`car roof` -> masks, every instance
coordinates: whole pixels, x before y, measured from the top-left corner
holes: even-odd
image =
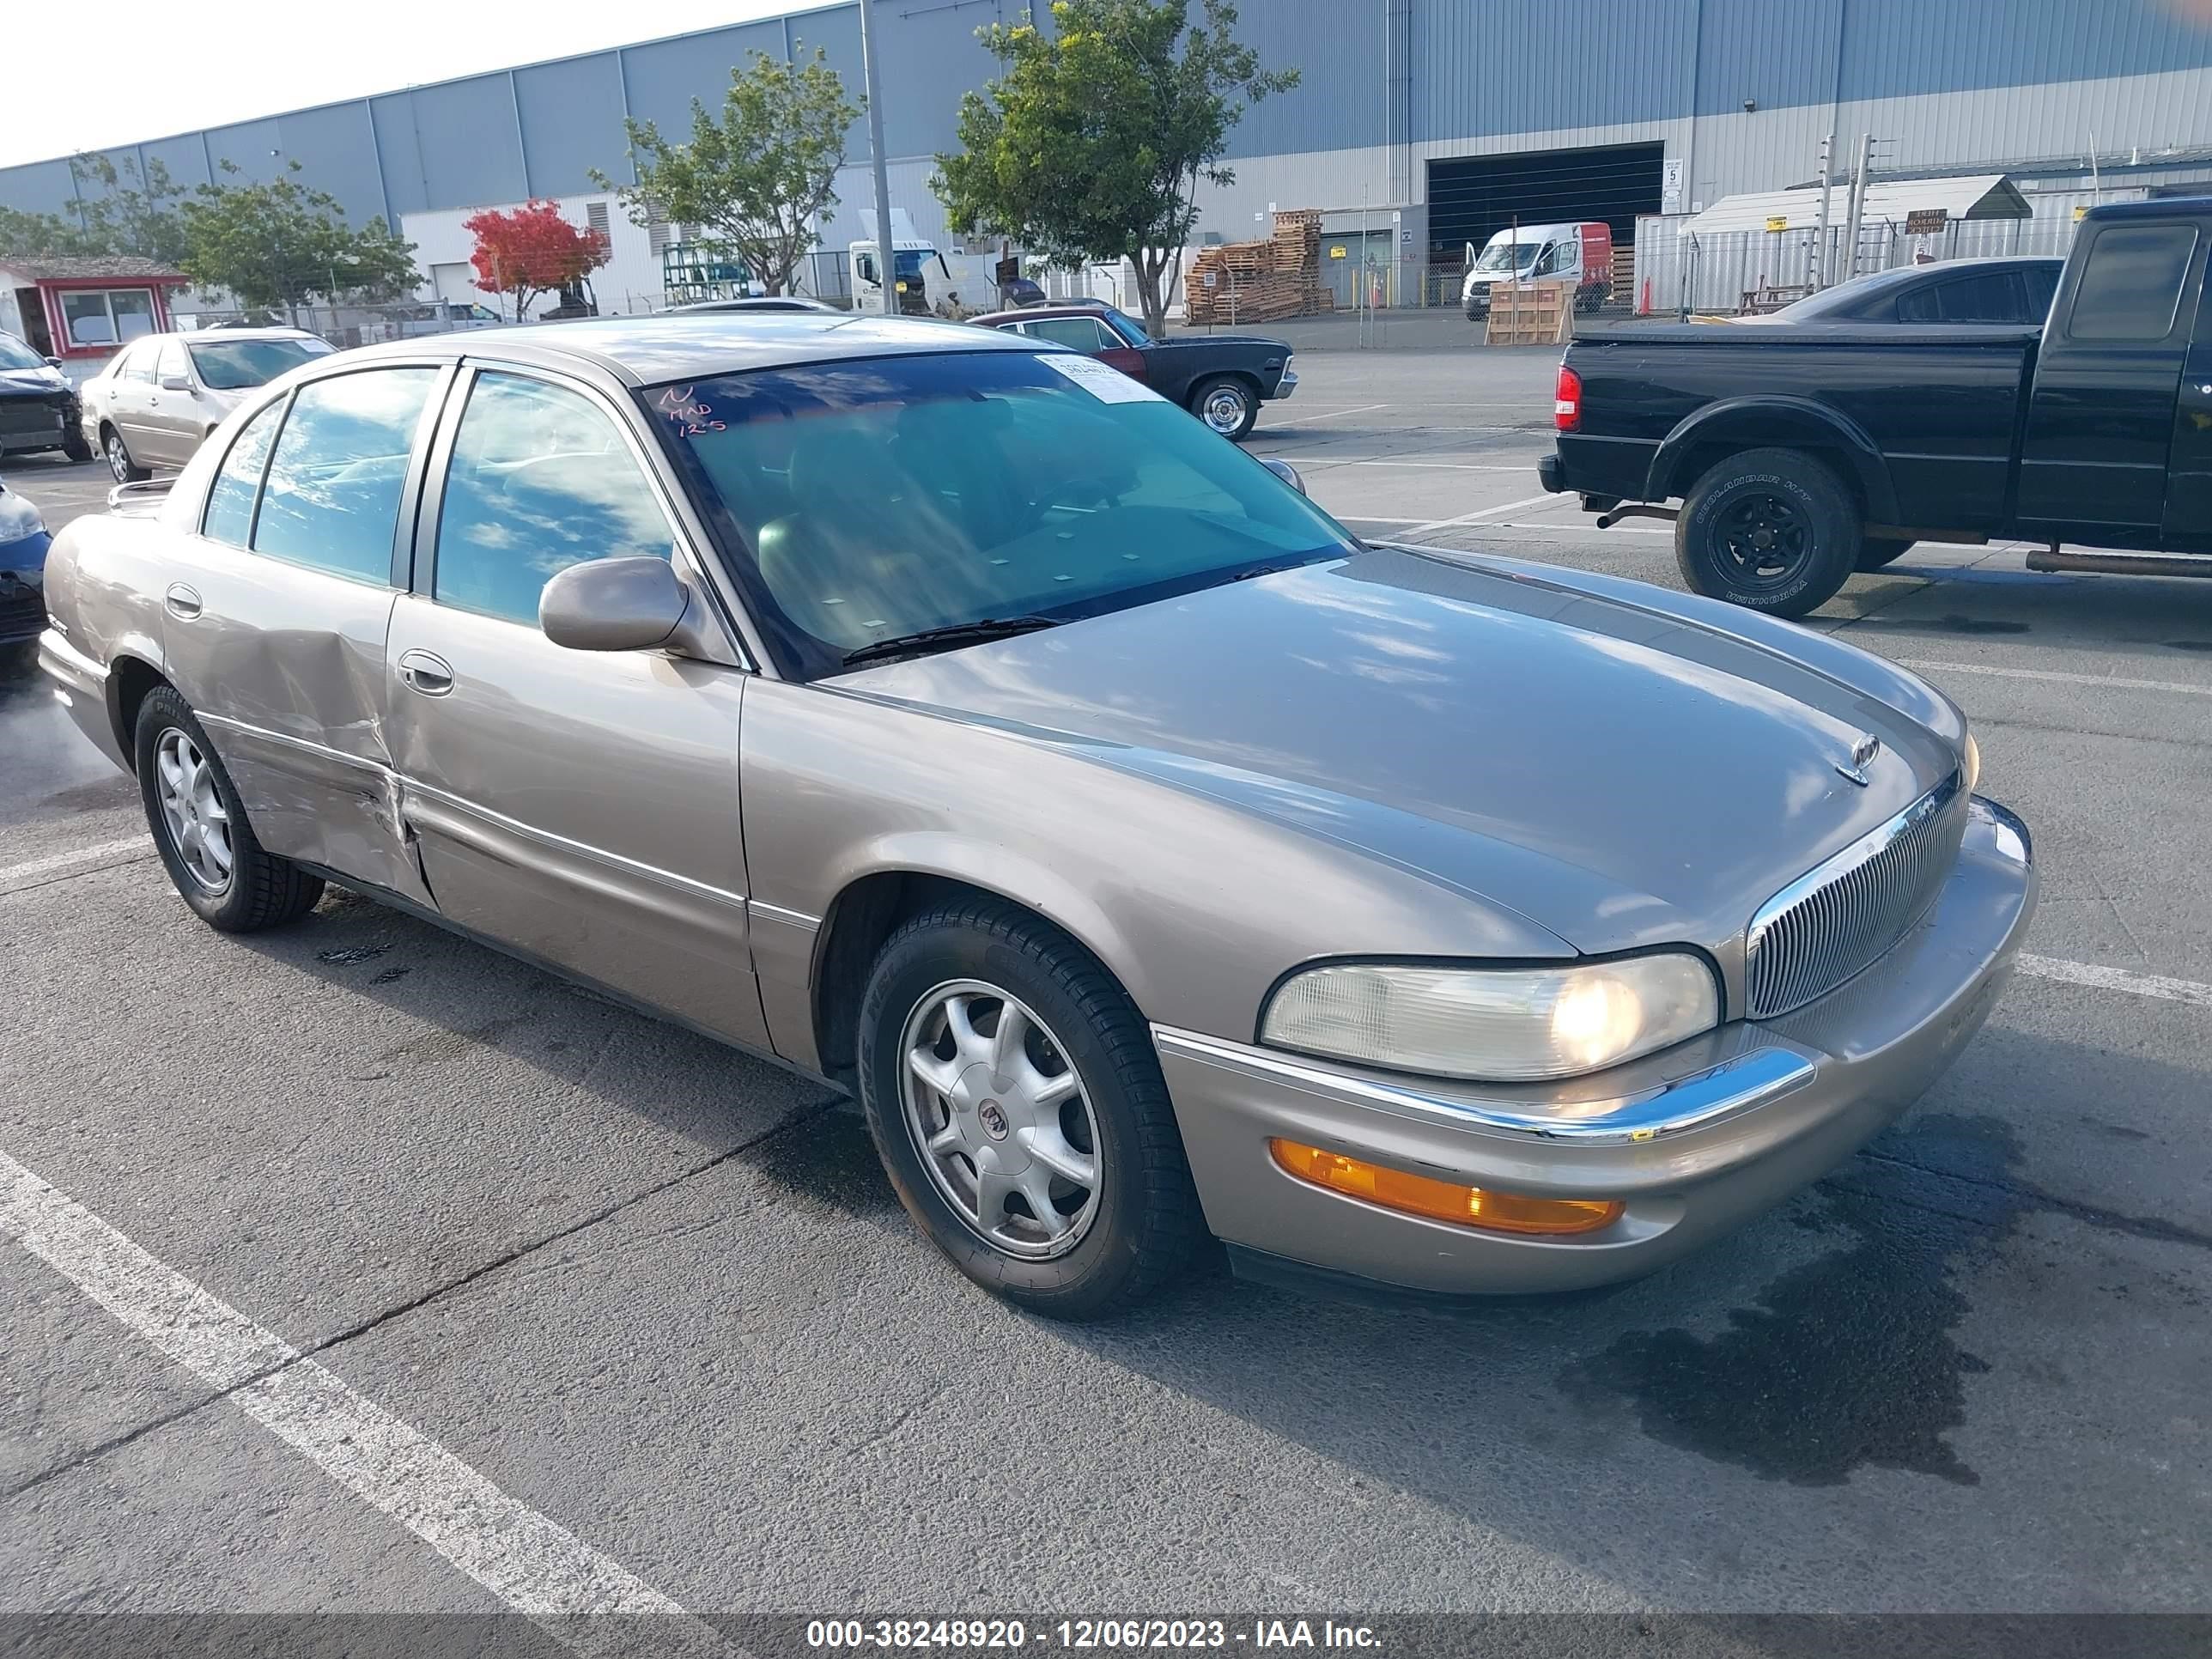
[[[1111,308],[1105,302],[1094,300],[1085,301],[1057,301],[1044,305],[1026,307],[984,314],[969,319],[971,324],[996,327],[1007,321],[1075,316],[1100,316]]]
[[[919,318],[892,318],[870,313],[753,311],[590,319],[459,332],[368,346],[342,354],[348,365],[388,357],[500,359],[551,365],[565,361],[592,365],[632,386],[773,368],[892,356],[999,349],[1036,350],[1037,343],[961,323]]]

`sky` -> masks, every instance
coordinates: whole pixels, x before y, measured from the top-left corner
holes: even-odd
[[[246,0],[203,7],[184,0],[103,0],[91,7],[63,0],[9,0],[2,29],[8,66],[0,98],[0,167],[167,136],[177,132],[798,9],[810,0],[658,0],[636,9],[601,0],[533,0],[524,5],[462,5],[449,0],[375,0],[375,4],[286,4]],[[87,28],[97,29],[100,49],[87,52]]]

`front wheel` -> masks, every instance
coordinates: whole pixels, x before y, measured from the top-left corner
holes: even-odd
[[[151,477],[150,471],[135,464],[118,430],[111,426],[105,429],[103,444],[106,459],[112,477],[118,484],[143,481]]]
[[[1258,396],[1249,383],[1230,377],[1219,377],[1203,383],[1194,392],[1189,407],[1214,432],[1232,441],[1242,440],[1252,428],[1256,420]]]
[[[1839,589],[1856,565],[1862,541],[1856,504],[1841,482],[1822,461],[1803,452],[1769,447],[1745,452],[1718,463],[1692,486],[1675,526],[1676,561],[1686,584],[1697,593],[1784,617],[1796,618],[1816,610]]]
[[[95,453],[93,447],[80,428],[72,427],[65,434],[62,446],[63,452],[66,459],[73,464],[82,464],[91,460]]]
[[[1206,1236],[1181,1141],[1148,1029],[1126,994],[1092,958],[1046,923],[1004,904],[981,900],[932,911],[902,925],[885,945],[870,976],[859,1026],[860,1094],[873,1140],[902,1203],[937,1246],[971,1279],[1020,1306],[1057,1318],[1085,1319],[1115,1313],[1150,1295],[1180,1272]]]
[[[171,687],[161,686],[149,693],[141,707],[135,733],[136,767],[146,816],[160,856],[177,890],[196,913],[220,931],[245,933],[279,925],[311,910],[323,892],[323,881],[261,848],[232,782],[189,705]]]

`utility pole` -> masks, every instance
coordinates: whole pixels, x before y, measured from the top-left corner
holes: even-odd
[[[898,310],[895,253],[884,152],[884,128],[872,0],[859,0],[863,53],[864,86],[869,125],[877,228],[878,258],[884,314],[896,316]]]
[[[1810,275],[1812,287],[1816,293],[1826,286],[1832,173],[1834,135],[1832,131],[1822,138],[1820,147],[1820,191],[1815,240],[1813,250]]]
[[[1870,133],[1862,134],[1856,165],[1851,185],[1844,252],[1844,269],[1842,280],[1847,281],[1857,274],[1859,239],[1868,185],[1874,139]]]

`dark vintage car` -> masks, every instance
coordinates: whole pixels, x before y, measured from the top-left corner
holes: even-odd
[[[58,360],[44,356],[13,334],[0,331],[0,455],[58,450],[77,463],[91,459],[91,450],[80,428],[79,396],[61,372]]]
[[[2047,319],[2034,325],[1870,323],[1755,329],[1686,325],[1624,330],[1571,345],[1558,374],[1557,453],[1539,464],[1545,489],[1577,493],[1602,527],[1629,514],[1673,520],[1679,569],[1694,592],[1784,617],[1799,617],[1826,601],[1853,572],[1886,566],[1917,541],[2031,543],[2029,569],[2212,576],[2212,197],[2107,204],[2086,215]]]
[[[1140,323],[1115,307],[1094,302],[1035,307],[976,317],[976,324],[1067,346],[1099,359],[1146,384],[1159,395],[1186,408],[1223,436],[1240,440],[1253,429],[1261,401],[1290,397],[1297,385],[1289,343],[1261,337],[1189,334],[1166,340],[1153,340]]]
[[[2049,313],[2065,263],[2062,258],[2020,256],[1951,260],[1902,267],[1857,277],[1765,314],[1732,319],[1738,325],[1785,325],[1808,324],[1992,324],[2039,326]]]

